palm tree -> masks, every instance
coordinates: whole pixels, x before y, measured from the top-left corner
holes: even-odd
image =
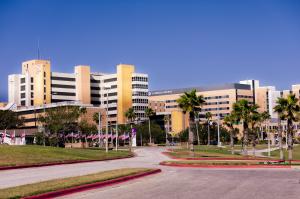
[[[207,145],[210,145],[210,123],[212,119],[212,115],[211,112],[206,112],[205,117],[207,121],[208,131],[208,140]]]
[[[177,102],[179,106],[182,110],[184,114],[189,113],[189,138],[190,150],[194,151],[193,140],[194,134],[191,129],[193,129],[190,127],[194,124],[195,114],[198,110],[199,112],[201,107],[205,101],[202,95],[198,96],[197,97],[196,91],[195,89],[189,92],[185,92],[183,95],[182,94],[178,100],[177,98]]]
[[[147,118],[148,116],[149,131],[149,135],[150,145],[152,142],[151,136],[152,138],[151,133],[151,129],[150,122],[151,124],[150,117],[156,114],[155,113],[153,110],[153,109],[147,107],[145,110],[145,114]]]
[[[125,113],[125,117],[129,120],[131,129],[132,131],[132,126],[134,122],[136,117],[134,109],[132,107],[128,109]],[[132,138],[131,133],[133,132],[130,132],[129,135],[129,150],[131,153],[132,149]]]
[[[257,136],[258,138],[257,134],[258,134],[257,132],[258,128],[257,124],[260,123],[261,123],[262,118],[262,114],[257,112],[253,112],[255,113],[252,113],[250,118],[251,128],[250,140],[252,141],[252,146],[253,156],[255,156],[256,149],[255,146],[256,148]]]
[[[285,98],[278,98],[276,102],[277,105],[274,107],[274,111],[278,114],[278,120],[277,118],[278,124],[278,128],[277,126],[278,132],[277,131],[278,135],[279,149],[280,153],[280,160],[284,161],[285,158],[284,155],[282,141],[282,126],[281,124],[282,120],[285,120],[284,110],[287,102]]]
[[[170,115],[165,115],[164,117],[164,121],[167,125],[166,132],[166,145],[167,147],[168,139],[168,135],[170,127],[169,123],[170,125],[169,121],[170,123]]]
[[[262,127],[262,124],[263,123],[265,123],[267,121],[271,119],[271,118],[270,114],[266,111],[265,111],[262,113],[261,114],[260,120],[261,119],[260,121]],[[262,129],[264,128],[261,127],[261,128]],[[267,131],[267,126],[266,129]],[[262,138],[263,140],[263,135]]]
[[[254,104],[253,105],[249,103],[249,101],[242,99],[233,104],[233,113],[236,115],[237,119],[238,122],[242,122],[243,126],[243,147],[244,155],[248,155],[247,147],[248,145],[248,141],[249,125],[252,119],[252,115],[257,113],[258,105]]]
[[[223,121],[226,126],[230,129],[230,141],[231,153],[234,154],[234,134],[235,132],[234,125],[238,124],[237,123],[237,118],[235,114],[233,113],[228,114],[230,115],[225,116],[224,120]]]
[[[293,122],[297,122],[299,119],[299,117],[300,107],[298,103],[299,99],[298,100],[295,96],[295,94],[291,94],[286,97],[288,98],[279,98],[277,102],[278,102],[274,109],[275,111],[279,113],[280,119],[285,119],[287,122],[287,131],[288,139],[287,137],[288,145],[288,159],[291,163],[292,159],[293,141],[294,132],[293,131]]]

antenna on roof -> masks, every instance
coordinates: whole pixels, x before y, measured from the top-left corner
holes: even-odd
[[[40,50],[39,41],[39,37],[38,39],[38,46],[37,50],[38,60],[40,59]]]

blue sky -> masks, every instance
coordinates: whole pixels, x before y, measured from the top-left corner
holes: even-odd
[[[21,61],[37,58],[37,43],[39,39],[42,58],[51,60],[53,71],[66,72],[73,72],[73,65],[84,64],[90,65],[93,71],[114,72],[116,64],[127,63],[136,65],[138,72],[148,73],[150,78],[150,90],[159,89],[206,85],[234,82],[244,79],[259,79],[263,85],[275,85],[279,89],[289,89],[291,84],[300,83],[300,1],[278,0],[210,0],[204,1],[180,0],[100,0],[96,1],[62,0],[33,0],[0,0],[0,7],[0,101],[7,100],[7,74],[21,73]]]

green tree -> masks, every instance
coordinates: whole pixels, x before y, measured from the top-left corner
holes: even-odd
[[[249,101],[242,99],[233,104],[233,114],[236,115],[237,120],[238,122],[242,122],[243,126],[243,147],[244,155],[248,155],[248,149],[247,149],[249,138],[248,139],[249,131],[249,126],[253,120],[253,114],[257,114],[258,105],[249,103]]]
[[[170,115],[166,115],[164,116],[165,130],[165,143],[167,146],[168,142],[168,135],[170,128]]]
[[[92,124],[90,124],[86,121],[88,120],[81,120],[78,124],[79,132],[80,130],[81,135],[84,135],[84,142],[87,142],[87,138],[85,138],[93,132],[96,132],[97,130],[97,129],[96,125]]]
[[[149,138],[151,144],[152,142],[151,136],[152,138],[151,133],[151,121],[150,117],[156,114],[155,113],[153,110],[153,109],[147,107],[145,110],[145,114],[148,119],[148,124]]]
[[[130,108],[125,112],[125,116],[128,120],[130,124],[131,130],[134,123],[136,116],[134,109],[132,107]],[[131,153],[132,149],[132,136],[131,134],[133,133],[129,132],[129,150]]]
[[[234,137],[236,132],[237,132],[235,128],[234,129],[234,125],[237,125],[238,121],[237,123],[237,118],[235,114],[233,113],[228,114],[230,115],[225,116],[224,120],[224,124],[230,129],[230,141],[231,153],[234,154]]]
[[[193,129],[190,127],[194,126],[195,118],[195,113],[201,109],[201,107],[205,101],[202,95],[198,96],[197,97],[196,91],[195,89],[189,92],[186,92],[182,95],[180,97],[177,101],[177,102],[179,106],[182,110],[184,114],[189,114],[189,147],[193,152],[194,148],[193,144],[194,138],[194,134],[191,129]]]
[[[18,117],[17,113],[14,112],[10,110],[0,110],[0,129],[7,129],[18,128],[22,126],[24,122],[24,118],[20,117]]]
[[[59,142],[63,141],[61,137],[60,139],[59,133],[63,133],[64,134],[69,133],[73,131],[77,131],[78,129],[78,118],[82,115],[86,113],[86,109],[76,106],[64,106],[60,107],[56,107],[48,109],[46,109],[45,114],[46,115],[42,115],[38,118],[38,122],[39,121],[44,124],[44,125],[50,133],[50,136],[54,139],[51,139],[57,141],[56,146],[58,146]]]
[[[299,116],[300,108],[298,100],[295,96],[295,94],[291,94],[284,98],[279,98],[277,102],[279,102],[274,108],[275,110],[282,109],[281,115],[283,119],[285,119],[287,122],[287,129],[288,139],[287,137],[288,145],[288,159],[291,163],[292,157],[293,144],[294,134],[293,127],[293,123],[299,121]],[[279,107],[276,106],[281,106]]]
[[[278,135],[278,139],[280,155],[280,160],[284,161],[285,157],[284,156],[282,140],[282,127],[281,123],[284,119],[285,121],[285,110],[287,102],[288,101],[284,98],[278,98],[276,102],[276,106],[274,108],[274,113],[275,111],[278,115],[277,123],[278,123],[277,131]]]
[[[206,112],[205,117],[207,122],[208,136],[207,145],[210,145],[210,124],[212,120],[212,116],[211,112]]]

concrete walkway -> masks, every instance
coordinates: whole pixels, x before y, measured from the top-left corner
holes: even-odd
[[[125,159],[96,162],[63,165],[42,167],[21,169],[12,170],[0,171],[0,188],[10,187],[19,185],[60,178],[83,175],[97,172],[115,169],[122,168],[131,168],[138,167],[155,168],[160,167],[159,162],[170,159],[168,157],[161,154],[161,152],[165,150],[164,148],[150,147],[145,148],[139,148],[135,149],[136,157]],[[163,167],[164,170],[166,167]]]

